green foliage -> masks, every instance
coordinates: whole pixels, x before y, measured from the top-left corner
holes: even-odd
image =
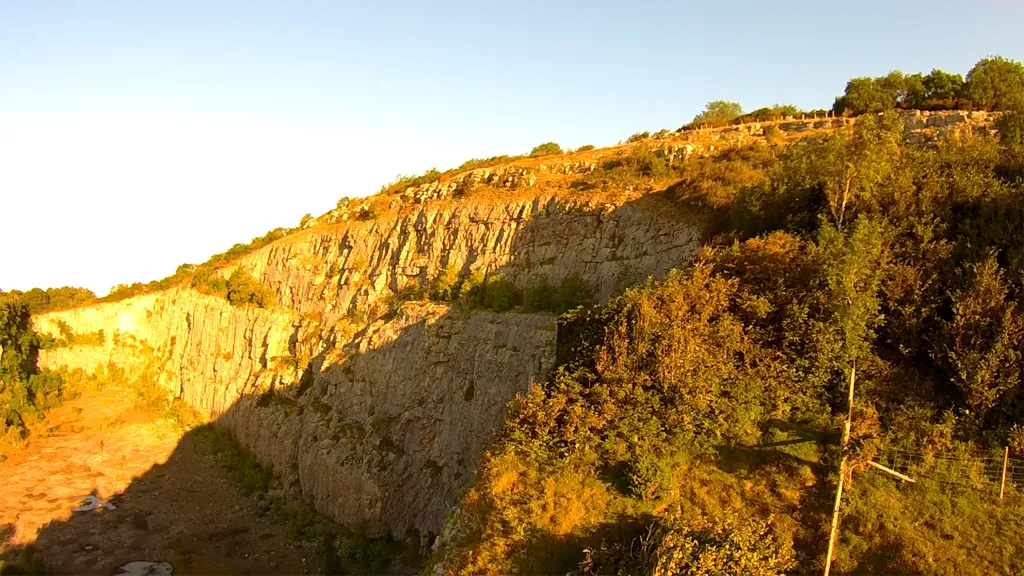
[[[868,113],[880,112],[893,109],[903,102],[906,96],[908,80],[900,71],[894,71],[885,76],[875,78],[867,77],[853,78],[848,82],[843,96],[837,98],[833,106],[833,111],[837,114],[856,115]]]
[[[26,424],[40,414],[59,405],[66,398],[66,387],[63,379],[59,374],[37,368],[38,352],[41,347],[52,343],[34,332],[31,325],[29,304],[21,293],[0,293],[0,366],[0,436],[7,435],[9,430],[15,437],[24,438],[27,434]]]
[[[468,160],[454,170],[446,173],[456,172],[460,172],[510,163],[516,160],[528,157],[524,155],[511,156],[507,155],[501,155],[485,159],[476,158]]]
[[[577,190],[606,190],[619,189],[670,177],[674,174],[677,166],[670,166],[663,153],[649,149],[643,146],[638,146],[629,150],[625,155],[605,161],[601,167],[572,182],[570,186]]]
[[[545,156],[549,155],[562,154],[563,152],[562,148],[555,142],[548,142],[537,145],[529,152],[531,157]]]
[[[505,312],[520,304],[521,300],[521,295],[512,283],[499,274],[487,277],[481,272],[477,271],[472,274],[461,286],[459,295],[468,306],[475,308],[485,308],[497,312]]]
[[[874,78],[869,77],[855,78],[849,81],[843,96],[837,98],[833,107],[835,114],[856,115],[890,110],[895,108],[937,110],[957,109],[1010,110],[1024,105],[1024,64],[998,56],[981,59],[968,74],[966,80],[960,75],[934,69],[927,75],[918,74],[906,75],[898,71],[894,71],[885,76]]]
[[[630,493],[635,497],[644,500],[651,500],[662,487],[667,485],[669,470],[665,463],[652,455],[644,454],[630,461],[627,465],[626,476]]]
[[[428,291],[428,296],[431,300],[443,302],[450,302],[456,299],[459,295],[460,281],[460,271],[455,265],[451,264],[443,269],[439,275],[430,281]]]
[[[61,320],[56,320],[56,324],[61,337],[51,342],[47,342],[40,347],[45,348],[50,348],[74,346],[84,345],[89,346],[102,346],[106,341],[105,333],[102,329],[95,332],[80,334],[75,333],[67,323]]]
[[[650,133],[646,131],[642,132],[638,132],[633,134],[627,139],[627,143],[632,143],[639,142],[646,139],[650,138]]]
[[[500,312],[508,311],[519,304],[520,296],[514,285],[500,274],[489,276],[482,286],[483,290],[482,301],[484,307],[493,311]]]
[[[260,308],[265,308],[271,306],[274,300],[274,296],[271,290],[242,269],[237,268],[226,281],[226,297],[229,303],[235,306],[254,305]]]
[[[1008,110],[1024,108],[1024,65],[1023,63],[998,56],[981,59],[968,73],[964,89],[966,95],[976,107],[987,110]]]
[[[934,109],[951,108],[958,106],[958,101],[964,97],[964,80],[961,74],[948,73],[934,68],[929,74],[922,79],[921,85],[923,92],[909,103],[911,107],[930,110]]]
[[[546,308],[549,310],[561,313],[571,310],[578,307],[590,305],[594,303],[594,294],[579,272],[574,271],[563,277],[559,284],[557,294],[557,308]]]
[[[59,288],[49,288],[44,290],[37,288],[33,288],[25,292],[13,291],[6,294],[19,299],[28,306],[30,314],[35,315],[53,311],[68,309],[92,302],[96,297],[92,291],[84,288],[63,287]],[[0,297],[4,293],[0,291]]]
[[[692,125],[697,126],[717,127],[727,125],[743,114],[742,107],[738,103],[720,100],[707,103],[704,111],[693,118]]]
[[[804,113],[800,109],[792,105],[784,105],[778,104],[773,106],[760,108],[749,113],[741,115],[734,119],[734,123],[763,122],[782,120],[788,117],[796,117]]]
[[[595,147],[592,145],[589,144],[578,147],[575,152],[583,152],[593,150]]]
[[[733,517],[714,519],[699,517],[688,521],[678,521],[663,529],[655,554],[656,562],[651,572],[652,576],[684,575],[689,576],[774,576],[796,567],[796,562],[791,551],[777,541],[770,528],[770,521],[740,520]]]
[[[429,183],[440,179],[442,175],[436,168],[432,168],[419,175],[397,175],[393,181],[382,186],[379,192],[381,194],[386,194],[400,192],[412,186],[417,186]]]
[[[559,300],[559,293],[558,288],[549,283],[546,277],[542,277],[539,281],[532,285],[525,291],[523,299],[524,309],[528,312],[551,311],[558,311],[560,307]]]
[[[714,219],[709,245],[693,265],[626,293],[606,305],[568,312],[558,321],[557,370],[519,401],[460,506],[459,529],[445,556],[454,572],[623,574],[630,573],[777,573],[791,570],[795,551],[814,569],[823,560],[822,531],[832,507],[820,490],[833,484],[836,422],[846,410],[846,378],[855,362],[858,378],[852,449],[856,483],[851,489],[836,564],[838,573],[1012,573],[1021,569],[1005,540],[992,536],[979,546],[966,535],[1024,530],[1024,516],[978,492],[969,498],[920,484],[898,490],[884,477],[859,468],[881,450],[896,449],[924,452],[1024,449],[1024,318],[1020,313],[1024,291],[1024,183],[1012,172],[1020,139],[1016,114],[1005,115],[1001,140],[967,138],[918,148],[904,141],[898,115],[883,114],[852,129],[780,149],[750,146],[668,167],[666,174],[679,178],[666,195]],[[934,71],[928,76],[905,81],[906,98],[948,97],[958,78]],[[524,308],[539,311],[555,304],[557,288],[544,281],[525,291]],[[643,163],[620,157],[595,172],[635,177]],[[751,516],[730,520],[731,509],[745,509]]]

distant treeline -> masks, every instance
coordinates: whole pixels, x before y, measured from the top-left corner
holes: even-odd
[[[791,105],[776,105],[745,113],[738,103],[721,100],[709,102],[705,110],[681,128],[718,127],[735,124],[770,121],[799,116],[823,116],[830,113],[841,116],[854,116],[897,109],[940,110],[972,110],[995,111],[1018,110],[1024,107],[1024,64],[999,56],[982,58],[965,76],[936,69],[928,73],[905,74],[898,70],[881,77],[858,77],[848,81],[843,95],[836,98],[831,110],[822,109],[805,111]]]

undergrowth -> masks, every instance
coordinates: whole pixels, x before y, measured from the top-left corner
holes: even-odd
[[[935,483],[926,464],[912,470],[919,482],[905,485],[868,465],[893,449],[921,454],[927,460],[1013,446],[1024,417],[1024,317],[1020,316],[1024,255],[1016,239],[1023,230],[1017,132],[1006,130],[1001,142],[970,138],[924,149],[904,143],[898,116],[884,115],[840,133],[781,150],[752,148],[671,168],[670,199],[709,216],[715,234],[694,264],[628,292],[604,306],[571,311],[559,319],[556,371],[513,404],[512,414],[449,523],[454,535],[434,559],[450,573],[725,574],[820,573],[823,566],[840,455],[838,431],[847,411],[847,381],[857,367],[847,482],[833,574],[987,574],[1024,572],[1024,558],[1018,553],[1024,520],[1017,504],[1001,504],[989,481],[965,478],[956,486]],[[603,169],[636,175],[639,159]],[[1012,485],[1008,502],[1019,502]]]

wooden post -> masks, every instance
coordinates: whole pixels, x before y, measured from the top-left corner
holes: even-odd
[[[885,472],[902,480],[909,483],[916,483],[916,481],[908,476],[901,473],[895,470],[882,465],[877,463],[873,461],[868,461],[867,464]]]
[[[851,430],[856,366],[854,361],[851,366],[848,395],[848,412],[841,443],[841,457],[838,483],[834,505],[829,541],[824,571],[824,576],[829,576],[837,532],[841,501],[846,476],[847,454],[847,448]]]
[[[1002,477],[1000,493],[1000,500],[1003,501],[1005,492],[1006,475],[1008,466],[1008,445],[1004,452],[1004,464],[1002,470]]]

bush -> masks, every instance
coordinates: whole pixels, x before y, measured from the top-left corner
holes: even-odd
[[[440,179],[442,175],[436,168],[432,168],[419,175],[397,175],[393,181],[382,186],[379,193],[384,194],[399,192],[413,186],[423,185]]]
[[[552,311],[557,311],[559,307],[559,293],[558,288],[550,284],[545,276],[536,284],[527,289],[524,295],[524,307],[527,312]]]
[[[594,145],[587,144],[589,145],[583,145],[576,149],[576,152],[583,152],[592,150],[595,148]]]
[[[563,277],[560,282],[557,293],[558,295],[558,307],[556,311],[563,312],[582,306],[592,304],[594,299],[593,293],[579,272],[575,271]]]
[[[691,520],[670,522],[660,531],[651,576],[776,576],[796,567],[793,551],[777,541],[770,528],[770,518],[766,521],[753,519],[741,520],[733,516],[718,520],[702,516]]]
[[[234,306],[254,305],[260,308],[270,307],[274,299],[272,291],[245,271],[239,268],[233,272],[226,282],[226,299]]]
[[[428,297],[432,300],[443,302],[450,302],[456,299],[459,294],[459,285],[460,275],[459,270],[454,264],[449,264],[431,281],[428,290]]]
[[[500,312],[509,311],[518,304],[520,300],[520,296],[514,285],[501,275],[495,275],[488,278],[485,284],[484,307],[496,312]]]
[[[453,193],[454,197],[458,198],[470,196],[476,189],[478,183],[472,178],[466,176],[458,183]]]
[[[652,455],[643,455],[627,463],[626,475],[630,492],[634,497],[644,500],[651,500],[663,486],[667,485],[668,473],[668,468],[662,461]]]
[[[505,312],[520,304],[522,296],[512,283],[499,274],[486,277],[482,272],[476,271],[467,280],[462,283],[459,294],[463,301],[471,308],[485,308],[497,312]]]
[[[548,142],[537,145],[529,152],[531,157],[545,156],[549,155],[562,154],[563,152],[562,148],[555,142]]]
[[[627,143],[633,143],[641,141],[650,138],[650,133],[646,131],[640,132],[635,133],[628,137]]]

